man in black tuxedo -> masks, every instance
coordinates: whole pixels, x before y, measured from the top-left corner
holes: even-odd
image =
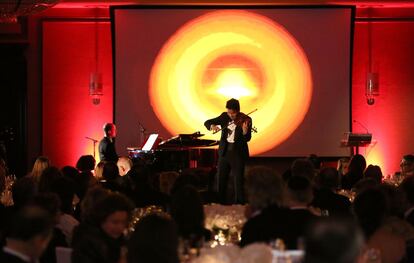
[[[9,226],[6,246],[4,246],[0,252],[0,262],[9,263],[25,263],[38,262],[38,260],[47,247],[52,235],[54,223],[53,218],[45,211],[40,208],[33,206],[22,209],[15,215]]]
[[[215,118],[207,120],[204,124],[207,129],[217,132],[221,129],[221,137],[219,145],[218,176],[218,189],[220,201],[226,203],[227,190],[229,174],[232,173],[234,180],[234,203],[244,203],[244,170],[245,164],[249,156],[249,152],[247,143],[251,138],[251,129],[252,121],[250,117],[240,112],[240,105],[238,100],[234,99],[230,99],[226,104],[227,112],[224,112],[219,116]]]
[[[110,161],[116,163],[117,163],[118,159],[118,156],[116,152],[115,146],[116,128],[115,124],[111,123],[106,123],[103,128],[104,132],[104,137],[99,143],[99,150],[100,160],[103,161]]]

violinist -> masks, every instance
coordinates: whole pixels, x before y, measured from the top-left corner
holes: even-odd
[[[226,107],[227,111],[215,118],[207,120],[204,124],[207,129],[216,132],[221,130],[221,137],[219,145],[218,174],[217,183],[220,202],[225,203],[231,202],[240,204],[244,203],[244,167],[249,156],[249,152],[247,143],[251,138],[252,119],[248,116],[240,111],[240,105],[238,100],[234,99],[227,100]],[[234,193],[234,197],[227,201],[227,190],[230,172],[232,174]]]

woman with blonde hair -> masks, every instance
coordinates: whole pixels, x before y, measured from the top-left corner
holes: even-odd
[[[103,179],[103,171],[105,163],[104,161],[100,161],[96,166],[94,170],[94,174],[95,178],[99,181]]]
[[[44,156],[39,156],[36,160],[33,166],[33,168],[31,174],[30,174],[33,179],[37,182],[39,182],[41,174],[42,174],[44,170],[50,166],[50,162],[48,158]]]

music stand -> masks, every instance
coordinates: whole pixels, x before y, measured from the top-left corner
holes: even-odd
[[[354,155],[354,147],[355,149],[355,154],[359,154],[359,147],[365,147],[371,144],[372,138],[372,134],[370,133],[358,133],[346,132],[345,135],[345,139],[341,140],[341,146],[346,147],[350,147],[351,151],[351,155]]]

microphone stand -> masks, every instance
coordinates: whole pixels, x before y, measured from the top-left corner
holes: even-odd
[[[88,137],[86,136],[85,138],[93,142],[93,156],[96,161],[95,155],[96,149],[96,143],[99,141],[90,137]]]
[[[138,121],[138,124],[140,128],[140,142],[141,146],[143,145],[145,141],[145,137],[146,131],[145,127]]]

